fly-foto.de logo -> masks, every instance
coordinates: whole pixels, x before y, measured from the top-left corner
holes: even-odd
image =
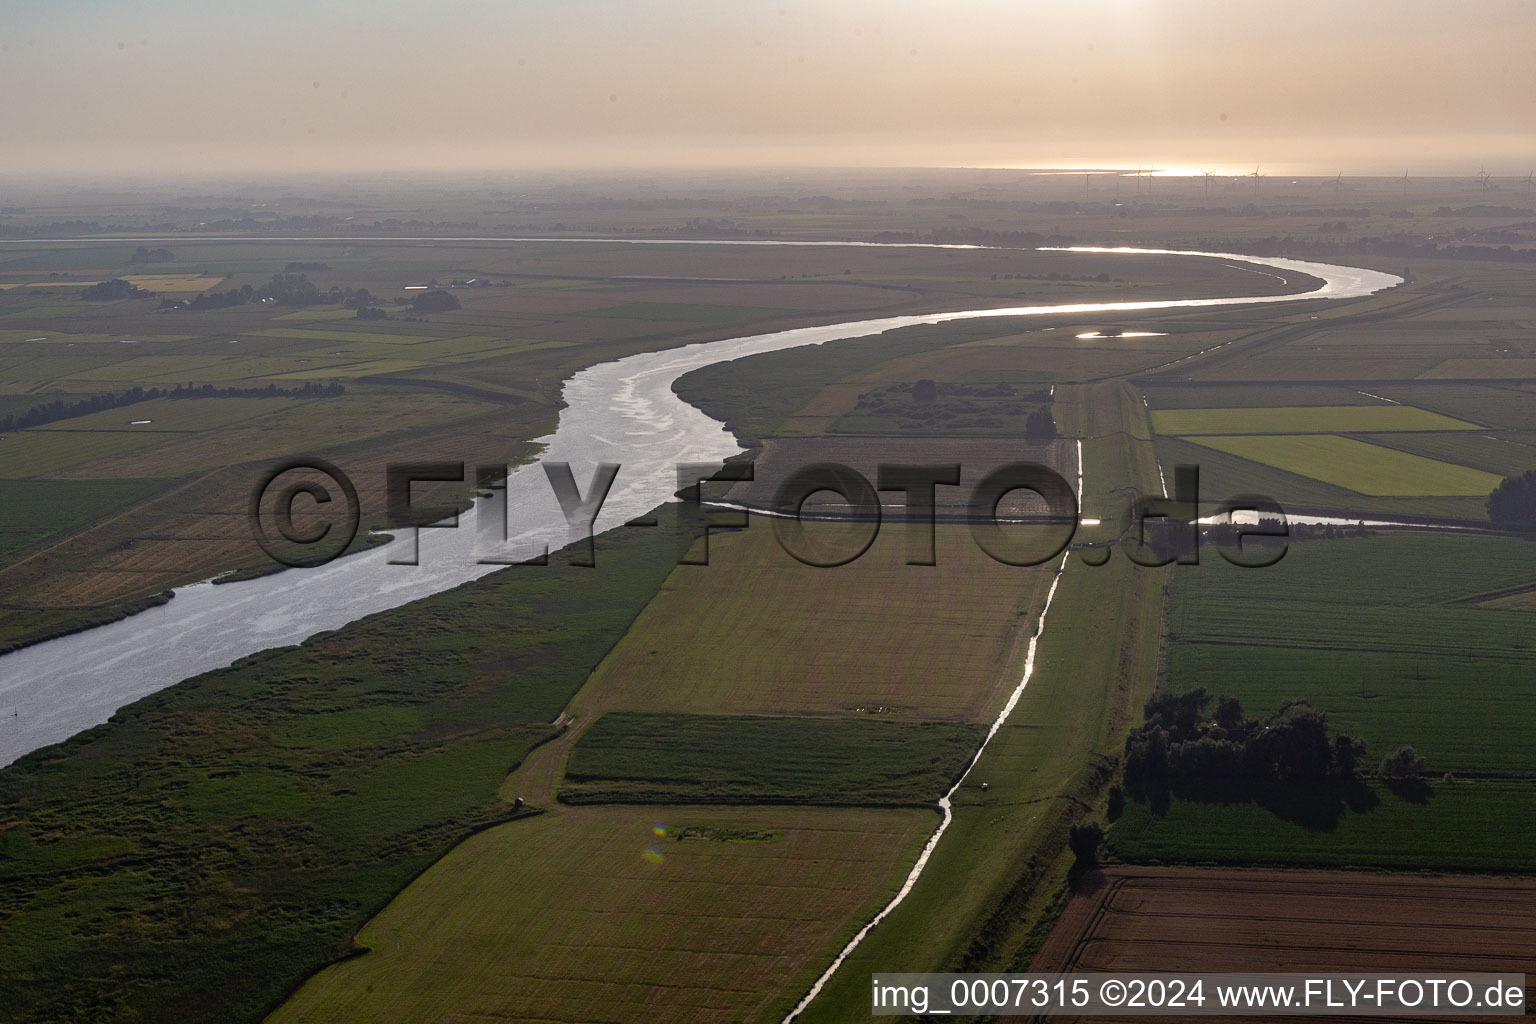
[[[676,522],[678,565],[708,565],[711,532],[748,529],[754,516],[764,519],[784,553],[805,565],[829,569],[857,561],[874,543],[884,523],[894,520],[904,526],[907,565],[937,566],[936,532],[940,524],[962,524],[985,555],[1002,564],[1034,567],[1072,550],[1087,565],[1105,565],[1119,548],[1134,564],[1150,567],[1199,564],[1201,545],[1210,543],[1227,562],[1252,569],[1273,565],[1285,555],[1289,524],[1281,505],[1263,495],[1240,494],[1202,513],[1198,465],[1176,466],[1172,496],[1130,495],[1119,535],[1103,538],[1105,517],[1082,518],[1078,494],[1058,471],[1036,462],[1021,461],[992,466],[963,487],[961,463],[878,463],[873,477],[840,462],[813,462],[759,481],[755,461],[678,464],[669,485],[680,506]],[[272,559],[291,567],[315,567],[332,561],[350,549],[363,518],[358,490],[347,474],[323,459],[289,459],[271,468],[251,490],[248,511],[256,541]],[[583,491],[569,462],[549,461],[538,464],[553,502],[545,522],[517,524],[507,503],[506,467],[482,466],[476,470],[477,515],[493,517],[476,532],[503,540],[518,527],[542,528],[570,539],[569,564],[594,567],[596,523],[623,470],[617,462],[597,465]],[[390,563],[419,565],[419,529],[460,527],[461,504],[425,504],[413,499],[413,485],[468,483],[464,462],[389,463],[384,472],[384,525],[391,531],[409,531]],[[548,565],[548,543],[538,552],[478,549],[476,559],[485,564]],[[834,541],[811,536],[815,523],[843,524]],[[638,516],[613,526],[657,527],[655,516]],[[1092,528],[1092,540],[1080,535],[1084,527]]]

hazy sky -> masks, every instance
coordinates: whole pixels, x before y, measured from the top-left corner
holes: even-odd
[[[0,87],[8,97],[0,144],[0,172],[396,169],[473,170],[498,167],[799,164],[803,165],[1062,166],[1147,163],[1306,172],[1465,173],[1477,167],[1523,176],[1536,161],[1536,4],[1526,0],[1291,0],[1279,4],[1232,0],[934,0],[776,0],[457,0],[272,0],[236,4],[183,0],[0,0]]]

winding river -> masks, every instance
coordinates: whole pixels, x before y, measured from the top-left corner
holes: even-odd
[[[492,547],[501,561],[526,558],[570,539],[565,520],[541,466],[531,464],[514,470],[506,482],[506,534],[486,499],[454,529],[421,530],[419,565],[396,565],[403,540],[317,568],[217,586],[205,583],[181,588],[173,601],[127,619],[0,656],[0,765],[105,721],[117,708],[165,687],[258,651],[291,644],[371,614],[446,590],[502,567],[479,560]],[[1401,283],[1399,277],[1374,271],[1278,258],[1154,249],[1072,247],[1066,251],[1214,258],[1303,273],[1324,282],[1311,292],[1281,295],[1025,306],[894,316],[781,331],[640,354],[586,368],[567,381],[557,430],[542,440],[545,460],[568,462],[583,493],[598,462],[622,465],[595,527],[600,533],[668,501],[675,489],[676,463],[719,462],[742,451],[722,425],[676,397],[671,386],[681,375],[711,364],[752,355],[949,321],[1056,314],[1126,312],[1363,297]],[[624,243],[819,246],[875,243],[661,240],[623,239]],[[963,245],[931,245],[935,248],[983,248]],[[613,239],[563,239],[611,243]]]

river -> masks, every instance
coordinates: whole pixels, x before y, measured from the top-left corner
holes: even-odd
[[[174,600],[126,619],[0,656],[0,765],[103,722],[118,708],[167,686],[264,649],[292,644],[365,616],[441,592],[502,567],[477,560],[476,530],[498,521],[479,507],[456,529],[422,530],[418,566],[395,565],[403,540],[317,568],[294,570],[239,583],[192,585],[178,589]],[[545,461],[568,461],[584,493],[597,463],[612,462],[622,466],[596,525],[600,533],[646,512],[673,496],[676,463],[722,461],[742,451],[723,426],[672,393],[673,381],[694,369],[745,356],[859,337],[912,326],[973,319],[1079,313],[1123,312],[1363,297],[1402,283],[1397,276],[1368,270],[1278,258],[1155,249],[1072,247],[1065,251],[1184,256],[1234,261],[1309,274],[1324,283],[1310,292],[1282,295],[1025,306],[894,316],[782,331],[643,353],[586,368],[566,382],[557,430],[543,439]],[[500,556],[522,558],[570,539],[563,515],[540,465],[515,468],[505,486],[507,537]],[[877,243],[752,241],[707,244],[778,245],[872,245]],[[634,244],[703,244],[698,241],[625,240]]]

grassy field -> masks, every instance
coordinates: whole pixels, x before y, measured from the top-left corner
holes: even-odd
[[[15,553],[114,513],[164,488],[168,481],[152,479],[72,481],[11,479],[0,481],[0,558],[8,559]]]
[[[983,554],[964,527],[939,525],[936,566],[907,566],[904,525],[886,523],[870,551],[848,565],[827,569],[803,565],[781,549],[766,519],[757,519],[747,531],[711,535],[708,566],[679,566],[627,636],[595,674],[588,690],[602,698],[589,708],[585,690],[571,709],[577,716],[612,710],[727,713],[756,715],[855,714],[909,721],[988,721],[1014,684],[1023,630],[1040,605],[1049,582],[1048,569],[1005,566]]]
[[[310,973],[352,951],[351,937],[393,894],[472,831],[514,815],[496,793],[508,769],[556,732],[550,723],[673,566],[669,529],[605,538],[602,572],[566,567],[505,570],[426,601],[387,611],[295,647],[269,651],[170,688],[120,710],[110,723],[26,757],[0,772],[0,958],[7,980],[0,1020],[149,1019],[256,1021]]]
[[[1536,467],[1536,436],[1528,433],[1504,432],[1498,434],[1455,432],[1454,433],[1372,434],[1362,435],[1361,439],[1371,443],[1399,449],[1411,453],[1504,476],[1518,475]]]
[[[711,323],[723,323],[767,319],[785,315],[788,310],[698,303],[678,303],[639,301],[584,311],[586,316],[622,319]]]
[[[289,411],[303,404],[307,399],[274,396],[266,397],[167,398],[155,399],[84,416],[72,417],[31,429],[40,432],[111,431],[154,433],[169,431],[185,432],[223,429],[260,417]]]
[[[1265,408],[1261,407],[1181,409],[1157,409],[1152,414],[1152,427],[1161,435],[1355,433],[1373,431],[1422,431],[1477,430],[1477,425],[1408,406],[1376,405],[1345,405]]]
[[[1174,589],[1166,686],[1177,693],[1198,687],[1239,697],[1249,715],[1267,715],[1286,699],[1306,699],[1328,715],[1333,727],[1368,741],[1368,766],[1401,745],[1413,745],[1426,759],[1431,780],[1423,791],[1400,793],[1378,785],[1335,811],[1329,828],[1295,824],[1252,804],[1206,804],[1177,800],[1163,817],[1138,804],[1112,831],[1113,848],[1127,858],[1486,869],[1530,869],[1536,862],[1519,838],[1536,808],[1536,774],[1530,762],[1528,737],[1536,722],[1536,702],[1529,690],[1529,662],[1536,650],[1530,610],[1486,605],[1480,597],[1528,584],[1536,572],[1536,546],[1521,540],[1471,536],[1398,534],[1297,544],[1279,565],[1249,572],[1214,563],[1180,578]],[[1458,781],[1437,781],[1448,772]]]
[[[893,892],[937,820],[933,811],[777,808],[652,807],[587,809],[543,815],[475,835],[434,866],[357,936],[371,952],[317,974],[269,1020],[274,1024],[372,1019],[593,1021],[762,1022],[779,1020],[820,968],[819,955],[839,944]]]
[[[1485,496],[1502,481],[1498,475],[1331,434],[1276,435],[1203,436],[1186,438],[1190,442],[1371,496]]]
[[[1217,501],[1236,494],[1255,493],[1271,496],[1288,510],[1314,510],[1346,518],[1392,520],[1401,515],[1425,515],[1486,522],[1486,494],[1461,496],[1368,496],[1342,486],[1197,444],[1193,440],[1158,436],[1154,444],[1163,467],[1185,464],[1199,465],[1202,500],[1207,510],[1214,510]],[[1396,438],[1421,436],[1405,434],[1392,436]],[[1480,436],[1466,433],[1457,436]]]
[[[983,737],[979,728],[945,723],[900,723],[841,718],[748,717],[614,712],[600,717],[570,750],[559,798],[564,803],[775,803],[817,805],[930,805],[960,774]]]
[[[1290,821],[1250,805],[1191,802],[1174,798],[1166,812],[1154,816],[1145,803],[1132,803],[1110,831],[1109,847],[1117,856],[1133,861],[1332,867],[1339,866],[1423,870],[1530,872],[1536,864],[1527,836],[1536,824],[1536,787],[1529,783],[1463,780],[1454,783],[1432,782],[1410,799],[1381,786],[1371,786],[1358,801],[1361,809],[1342,815],[1336,826],[1323,830]]]

